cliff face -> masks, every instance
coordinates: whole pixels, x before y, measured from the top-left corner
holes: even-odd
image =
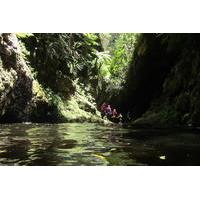
[[[9,122],[22,122],[26,121],[41,122],[51,122],[86,121],[101,121],[100,117],[93,100],[90,96],[85,94],[84,87],[80,88],[71,78],[57,80],[50,83],[60,90],[56,93],[51,90],[44,88],[42,84],[39,83],[32,71],[29,60],[25,59],[21,49],[21,46],[15,34],[4,33],[0,35],[0,123]],[[42,81],[46,82],[56,75],[53,72],[51,75]],[[80,97],[83,101],[79,102]],[[62,88],[66,89],[63,92]],[[59,94],[63,94],[60,97]]]
[[[130,106],[135,117],[140,117],[133,124],[143,124],[155,126],[167,126],[190,125],[198,126],[200,123],[200,76],[200,38],[199,34],[142,34],[134,55],[134,58],[129,70],[126,93],[127,104],[132,106]]]
[[[1,121],[6,121],[8,117],[12,121],[25,120],[27,116],[27,111],[29,108],[29,103],[33,96],[32,89],[33,79],[31,73],[29,69],[22,58],[20,52],[20,48],[15,34],[2,34],[0,37],[0,95],[0,111]]]
[[[59,34],[35,35],[27,38],[24,47],[28,53],[28,57],[24,56],[23,50],[15,34],[7,34],[5,33],[0,35],[0,122],[20,122],[24,121],[45,122],[101,121],[90,88],[95,89],[96,79],[91,79],[96,77],[96,69],[92,64],[94,57],[92,53],[95,50],[90,47],[93,45],[80,34]],[[125,86],[121,94],[117,98],[117,104],[124,113],[130,112],[134,124],[143,124],[155,126],[166,126],[189,125],[199,126],[200,122],[200,34],[141,34],[137,42],[132,61],[129,67]],[[82,79],[82,84],[78,79]]]

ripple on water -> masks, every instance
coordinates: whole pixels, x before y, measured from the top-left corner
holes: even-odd
[[[199,157],[200,151],[200,135],[192,132],[188,133],[187,131],[184,132],[169,130],[127,129],[116,126],[109,127],[98,124],[80,123],[64,123],[62,124],[16,124],[0,125],[0,165],[200,165],[200,161]]]

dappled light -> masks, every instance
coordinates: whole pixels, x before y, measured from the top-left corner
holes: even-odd
[[[198,158],[200,137],[197,133],[200,126],[200,34],[140,33],[0,33],[0,138],[0,165],[199,165],[200,161]]]

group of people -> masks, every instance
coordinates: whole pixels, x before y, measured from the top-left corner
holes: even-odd
[[[110,105],[104,102],[101,106],[100,109],[102,118],[106,117],[105,116],[109,119],[115,121],[117,121],[121,122],[122,120],[122,114],[117,112],[118,111],[114,108],[112,109]]]

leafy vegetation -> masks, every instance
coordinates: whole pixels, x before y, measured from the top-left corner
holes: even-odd
[[[18,38],[25,44],[25,48],[22,46],[29,62],[34,69],[36,77],[43,86],[50,89],[57,94],[63,96],[64,98],[68,98],[75,93],[77,85],[72,84],[74,80],[78,79],[79,83],[83,83],[85,87],[89,90],[99,105],[105,98],[108,102],[112,97],[118,95],[124,82],[128,67],[129,62],[130,62],[138,34],[127,33],[117,34],[93,34],[89,33],[81,34],[76,34],[64,33],[62,34],[18,34]],[[104,42],[107,38],[107,44]]]
[[[131,33],[120,33],[122,34],[116,33],[103,33],[101,34],[100,35],[101,41],[103,48],[104,51],[97,54],[98,58],[97,57],[97,62],[100,70],[98,71],[100,72],[99,79],[99,98],[99,102],[101,102],[106,99],[110,101],[113,97],[115,98],[119,93],[123,86],[128,69],[129,62],[131,61],[135,47],[135,44],[137,40],[139,34]]]
[[[134,49],[138,34],[130,33],[123,33],[119,34],[111,34],[110,45],[106,47],[105,47],[109,52],[112,58],[110,64],[109,69],[110,73],[112,76],[112,78],[116,78],[115,82],[116,81],[119,80],[117,81],[123,82],[127,71],[127,67],[132,57]]]
[[[101,46],[100,39],[98,34],[84,33],[86,34],[73,34],[68,33],[64,34],[17,34],[18,38],[20,39],[23,56],[31,68],[34,74],[39,83],[33,85],[34,95],[36,92],[36,97],[42,99],[42,104],[41,108],[44,107],[43,102],[49,103],[50,111],[45,110],[49,113],[56,109],[52,108],[57,106],[57,114],[53,111],[56,116],[51,120],[72,121],[74,120],[79,121],[100,121],[100,115],[95,104],[94,99],[98,88],[99,76],[102,71],[101,64],[104,64],[105,58],[102,62],[99,55],[103,54]],[[39,112],[45,113],[39,109],[34,112],[34,118],[37,118]]]
[[[44,116],[45,119],[49,117],[53,121],[93,120],[93,118],[100,119],[98,108],[104,101],[110,103],[120,112],[124,115],[130,113],[133,120],[142,117],[136,121],[152,121],[153,123],[168,124],[198,124],[200,119],[199,88],[199,68],[200,59],[199,50],[200,38],[198,34],[162,34],[110,33],[49,33],[45,34],[41,33],[18,33],[16,34],[1,34],[0,37],[0,70],[2,75],[0,77],[0,91],[5,91],[0,98],[3,102],[1,106],[4,114],[9,110],[10,115],[13,111],[13,107],[8,104],[18,104],[17,108],[15,113],[20,113],[19,120],[24,113],[33,112],[33,119],[38,119],[40,114]],[[20,104],[25,106],[23,112],[19,109]],[[21,53],[17,50],[20,43]],[[23,88],[23,92],[19,92],[20,88]],[[5,103],[6,98],[10,100]],[[16,37],[16,35],[19,40],[19,45]]]

